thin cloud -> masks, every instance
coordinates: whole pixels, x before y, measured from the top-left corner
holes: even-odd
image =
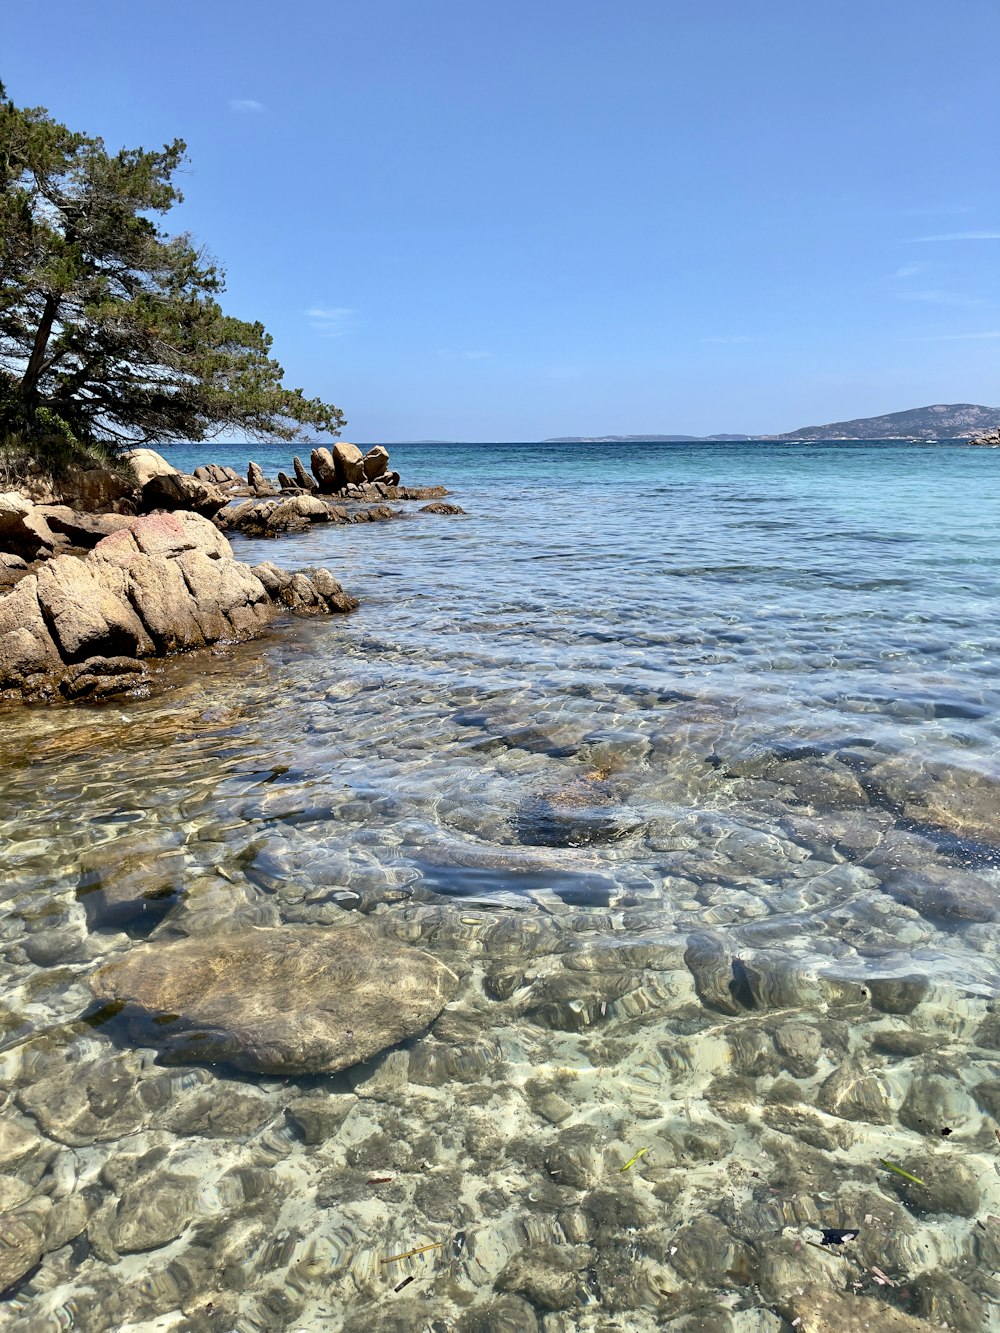
[[[315,306],[308,309],[304,312],[310,322],[310,327],[324,337],[342,337],[347,331],[347,326],[353,312],[350,308]]]
[[[964,333],[935,335],[911,338],[906,340],[922,342],[1000,339],[1000,330]]]
[[[964,241],[1000,240],[1000,231],[970,231],[928,235],[910,239],[912,243]]]
[[[896,293],[898,299],[952,307],[962,307],[977,306],[985,304],[984,299],[943,290],[933,289],[932,290],[906,291]]]
[[[493,353],[483,350],[468,350],[461,353],[462,358],[468,360],[481,360],[490,358]]]
[[[263,103],[253,99],[229,99],[229,110],[236,113],[257,113],[262,112],[266,109]]]
[[[921,261],[903,265],[892,275],[895,279],[900,279],[914,276],[926,270],[929,266],[926,262]]]

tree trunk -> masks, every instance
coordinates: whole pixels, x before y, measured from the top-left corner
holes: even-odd
[[[35,336],[32,351],[20,385],[20,396],[27,402],[33,398],[42,372],[46,351],[60,302],[59,298],[50,294],[46,298],[41,318]]]

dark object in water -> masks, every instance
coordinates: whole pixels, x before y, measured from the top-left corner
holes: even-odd
[[[844,1241],[856,1239],[859,1234],[859,1229],[852,1229],[828,1228],[821,1231],[821,1244],[825,1246],[841,1245]]]
[[[399,1284],[394,1287],[394,1292],[398,1293],[415,1280],[412,1274],[402,1280]]]

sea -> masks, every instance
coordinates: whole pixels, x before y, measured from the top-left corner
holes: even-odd
[[[16,1330],[419,1330],[500,1333],[676,1329],[691,1333],[787,1333],[792,1329],[1000,1328],[1000,451],[952,442],[749,443],[390,444],[404,485],[443,484],[463,514],[434,514],[409,501],[391,522],[314,526],[275,540],[232,537],[238,559],[328,569],[361,603],[353,615],[279,621],[262,640],[203,651],[156,666],[151,695],[88,706],[6,707],[0,715],[0,1235],[18,1256],[0,1301],[0,1327]],[[381,933],[433,955],[460,977],[458,992],[427,1031],[341,1074],[277,1078],[195,1060],[169,1064],[154,1026],[142,1032],[96,1010],[86,977],[135,947],[263,929],[340,927],[360,913]],[[182,470],[208,461],[289,471],[293,448],[214,444],[163,449]],[[148,883],[149,914],[96,927],[86,909],[90,890]]]

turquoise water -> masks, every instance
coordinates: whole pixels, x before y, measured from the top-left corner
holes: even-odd
[[[0,794],[5,855],[0,1081],[17,1134],[0,1208],[42,1222],[44,1258],[0,1309],[12,1328],[657,1329],[781,1333],[839,1301],[843,1321],[877,1329],[886,1303],[937,1326],[998,1329],[1000,1054],[1000,766],[998,760],[1000,454],[947,445],[393,445],[392,462],[407,484],[444,483],[466,516],[426,516],[412,503],[398,522],[314,528],[276,541],[233,539],[240,559],[328,567],[363,604],[351,618],[287,623],[263,641],[168,663],[150,700],[5,713]],[[334,925],[358,910],[383,931],[432,952],[462,977],[462,989],[429,1032],[346,1076],[282,1081],[192,1065],[164,1073],[154,1039],[85,1023],[88,972],[137,943],[264,925]],[[94,857],[175,888],[154,921],[93,929],[77,891]],[[212,446],[165,451],[177,465],[258,459],[272,477],[292,453]],[[306,1111],[320,1100],[337,1111],[323,1133],[306,1132]],[[820,1239],[831,1226],[860,1231],[839,1248]],[[386,1270],[383,1259],[428,1243],[433,1249]]]

